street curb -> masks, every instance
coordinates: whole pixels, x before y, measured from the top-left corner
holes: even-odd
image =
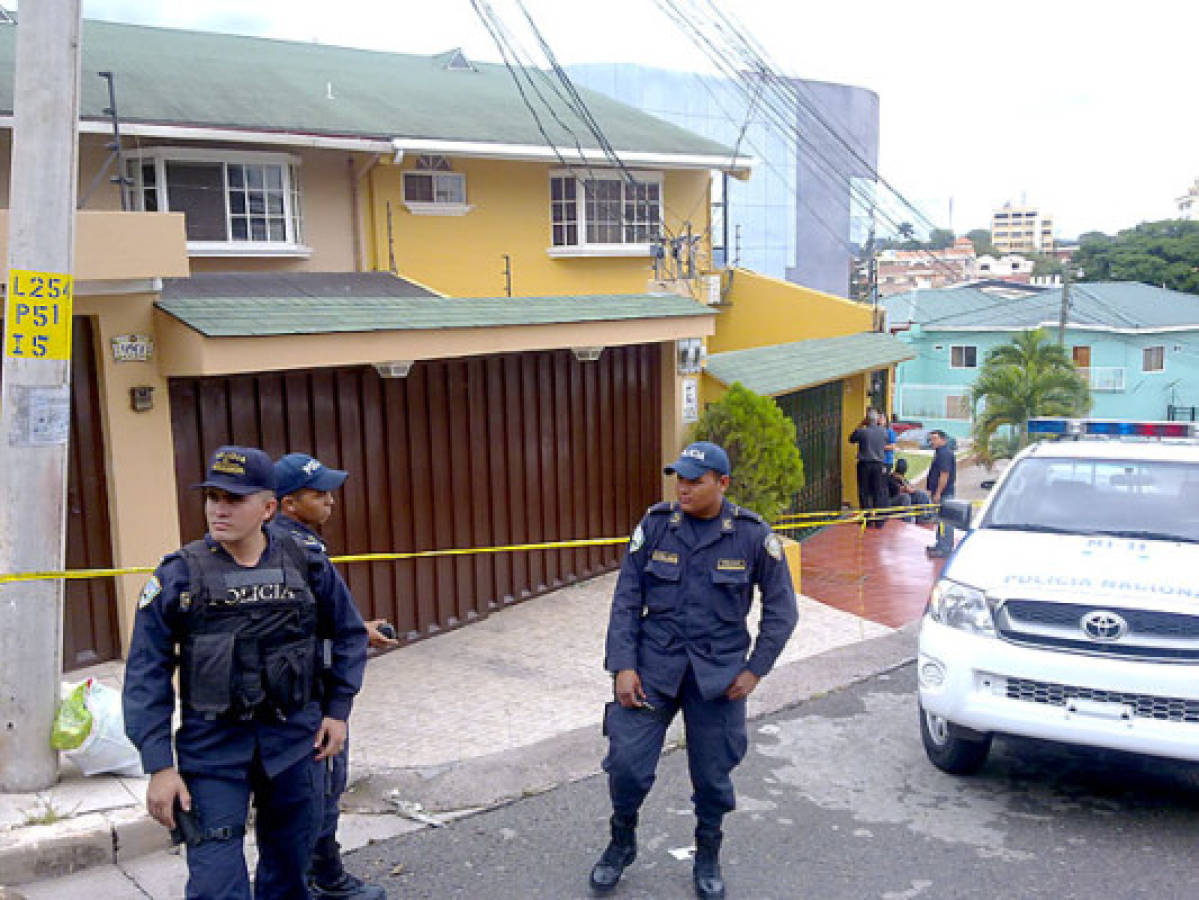
[[[362,766],[345,798],[349,811],[396,814],[390,796],[420,803],[425,810],[445,813],[482,811],[598,774],[607,743],[600,731],[598,709],[595,725],[567,732],[525,747],[439,766],[401,769]],[[0,899],[20,894],[4,893],[5,887],[60,877],[96,865],[125,862],[171,846],[166,831],[138,805],[106,813],[91,813],[50,826],[33,826],[12,831],[14,839],[0,848]],[[840,690],[911,661],[915,654],[917,621],[886,635],[860,641],[777,667],[751,696],[748,710],[751,720],[775,713],[833,691]],[[668,735],[668,748],[675,749],[676,742]],[[670,735],[680,733],[677,721]]]
[[[406,768],[360,767],[361,777],[355,780],[353,805],[361,811],[394,811],[389,795],[420,804],[427,811],[444,812],[488,809],[597,774],[607,745],[600,731],[598,709],[595,725],[564,733],[530,746],[434,767]],[[749,716],[753,719],[772,714],[903,665],[915,658],[917,623],[912,623],[894,632],[838,648],[776,668],[750,697]],[[677,720],[673,732],[667,736],[667,748],[675,747],[671,735],[680,732]]]

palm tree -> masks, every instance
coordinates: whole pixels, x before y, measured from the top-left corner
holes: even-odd
[[[1063,347],[1054,342],[1042,328],[1020,333],[1010,342],[990,350],[972,388],[974,416],[973,434],[976,454],[986,463],[994,459],[992,440],[1001,427],[1009,427],[1014,436],[1012,453],[1027,444],[1026,425],[1028,418],[1040,416],[1077,416],[1085,414],[1091,407],[1090,389],[1085,378],[1077,369]]]

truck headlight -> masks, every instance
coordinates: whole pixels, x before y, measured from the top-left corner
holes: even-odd
[[[995,636],[994,620],[984,593],[978,589],[946,579],[941,579],[934,585],[929,602],[928,613],[935,622],[983,636]]]

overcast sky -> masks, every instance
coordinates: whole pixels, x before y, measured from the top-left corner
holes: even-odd
[[[951,197],[955,232],[989,226],[990,211],[1007,200],[1036,204],[1054,215],[1057,236],[1070,238],[1090,229],[1110,232],[1178,214],[1174,202],[1199,175],[1199,121],[1195,101],[1199,4],[1191,0],[1013,0],[989,5],[963,0],[856,0],[849,2],[790,0],[723,0],[722,5],[759,41],[784,74],[858,85],[878,92],[881,104],[880,173],[941,225],[948,225]],[[434,53],[460,45],[473,58],[498,62],[498,53],[466,0],[82,0],[85,17],[144,24],[221,31],[404,52]],[[650,0],[525,0],[527,6],[562,62],[631,62],[695,71],[711,71],[705,59]],[[527,46],[533,45],[513,0],[492,0],[492,5]]]

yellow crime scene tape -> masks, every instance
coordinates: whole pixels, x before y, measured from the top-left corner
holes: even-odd
[[[365,553],[330,557],[333,563],[379,562],[542,550],[564,550],[625,544],[630,536],[578,539],[482,547],[441,549],[420,551]],[[838,525],[860,525],[862,529],[871,521],[928,514],[937,510],[937,504],[881,508],[870,510],[825,511],[784,515],[772,528],[777,531],[814,528]],[[0,573],[0,584],[45,580],[78,580],[154,573],[155,567],[150,566],[116,568]]]

